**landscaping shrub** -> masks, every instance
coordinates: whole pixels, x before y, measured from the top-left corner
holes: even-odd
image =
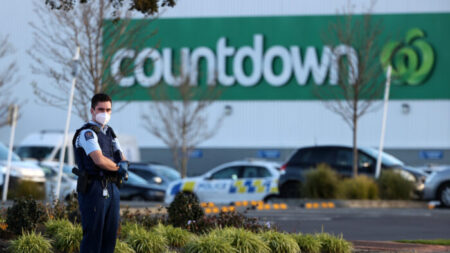
[[[352,244],[349,242],[343,239],[342,235],[339,237],[334,236],[330,234],[321,232],[323,233],[317,234],[316,235],[316,236],[319,240],[321,244],[321,252],[345,253],[351,253],[352,251]]]
[[[75,224],[76,223],[81,223],[81,215],[79,211],[79,207],[78,202],[77,195],[76,193],[72,193],[66,201],[58,199],[54,200],[52,204],[47,205],[47,210],[48,216],[52,219],[67,219],[71,222]]]
[[[371,200],[378,199],[378,187],[374,180],[363,175],[362,175],[355,178],[351,178],[343,180],[340,184],[340,197],[346,199],[369,199]]]
[[[134,249],[136,253],[144,253],[153,252],[151,253],[165,252],[168,248],[167,241],[165,237],[157,233],[147,231],[141,227],[136,226],[134,229],[128,230],[131,232],[125,236],[125,242]]]
[[[45,238],[39,233],[33,232],[26,232],[20,236],[15,240],[11,241],[11,243],[9,247],[9,251],[13,253],[49,253],[53,252],[51,244],[49,240]]]
[[[13,206],[7,209],[7,213],[6,222],[8,226],[8,230],[16,234],[16,235],[20,235],[24,231],[30,231],[36,228],[38,224],[44,223],[47,219],[47,217],[44,206],[38,203],[32,199],[28,198],[26,199],[22,199],[14,200]]]
[[[163,224],[159,224],[151,229],[153,231],[165,237],[167,241],[169,246],[173,248],[181,248],[185,246],[188,242],[192,241],[195,237],[195,235],[186,230],[179,228],[175,228],[171,225],[167,226],[161,225]]]
[[[200,205],[198,200],[196,196],[192,194],[182,193],[178,193],[175,197],[174,201],[170,205],[168,208],[168,217],[169,223],[176,227],[187,227],[189,221],[196,221],[204,217],[204,210]]]
[[[286,234],[273,231],[269,231],[261,234],[262,239],[266,242],[273,253],[296,253],[300,252],[300,250],[299,246],[295,240],[290,236]]]
[[[80,246],[83,234],[82,229],[80,225],[70,225],[72,226],[67,226],[57,231],[59,232],[55,235],[55,247],[63,252],[68,253],[72,253],[79,252],[80,248]]]
[[[217,234],[221,238],[223,238],[228,241],[231,245],[233,247],[238,251],[236,252],[245,253],[250,253],[254,252],[265,253],[270,253],[271,251],[268,245],[256,234],[241,228],[242,229],[232,228],[227,228],[223,229],[217,229],[211,232]]]
[[[159,224],[168,225],[167,216],[163,211],[163,207],[161,206],[156,210],[158,211],[154,212],[151,209],[147,208],[143,209],[145,210],[138,210],[131,212],[128,207],[126,207],[122,214],[121,219],[123,222],[127,222],[136,223],[143,225],[145,228],[149,229]]]
[[[402,176],[399,171],[389,170],[383,170],[377,182],[379,187],[380,195],[381,199],[390,199],[388,200],[400,199],[405,200],[410,199],[413,192],[414,186],[413,182],[409,181]]]
[[[301,251],[301,252],[316,253],[320,253],[321,251],[321,243],[318,238],[312,235],[308,234],[304,234],[298,233],[300,234],[292,234],[291,236],[297,243]]]
[[[145,228],[141,225],[136,223],[130,222],[125,222],[127,223],[123,223],[120,230],[120,238],[124,239],[126,241],[127,238],[137,233],[144,233],[146,232]]]
[[[126,243],[119,240],[117,240],[114,252],[117,253],[135,253],[135,251]]]
[[[229,241],[222,238],[215,234],[209,234],[211,235],[206,235],[199,238],[188,243],[185,248],[183,252],[188,253],[197,253],[201,252],[216,253],[232,253],[238,251],[232,247]]]
[[[73,226],[71,222],[69,220],[63,219],[57,219],[55,220],[49,220],[44,224],[46,229],[46,234],[51,237],[57,236],[55,235],[59,233],[60,229],[61,230],[64,228]]]
[[[8,194],[8,199],[12,199],[25,198],[29,197],[33,199],[40,200],[46,199],[45,198],[45,188],[43,184],[41,183],[34,182],[30,181],[20,181],[16,182],[12,182],[11,187],[9,187]]]
[[[238,228],[242,228],[254,232],[261,232],[270,230],[271,228],[258,220],[257,218],[248,217],[238,212],[221,212],[216,215],[211,215],[205,216],[198,220],[189,224],[186,228],[191,232],[198,234],[208,233],[210,231],[217,228],[233,227]]]
[[[325,164],[319,164],[316,169],[313,169],[307,172],[305,176],[305,182],[303,186],[303,190],[305,197],[309,198],[330,199],[335,198],[338,192],[339,182],[338,174],[327,165]]]

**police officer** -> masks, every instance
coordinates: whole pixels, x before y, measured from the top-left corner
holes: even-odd
[[[81,253],[89,252],[102,253],[114,252],[120,215],[120,198],[118,185],[127,174],[126,170],[125,159],[115,134],[111,127],[107,125],[110,118],[111,112],[112,100],[108,95],[100,93],[93,96],[91,102],[91,110],[92,120],[76,131],[73,142],[76,153],[75,157],[78,168],[77,172],[78,176],[77,188],[79,205],[83,232],[83,237],[80,248]]]

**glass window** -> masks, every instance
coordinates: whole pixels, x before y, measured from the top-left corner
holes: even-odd
[[[353,151],[349,149],[338,149],[336,152],[336,160],[335,165],[340,166],[349,166],[351,167],[353,163]]]
[[[242,177],[245,178],[255,178],[259,176],[258,173],[258,167],[250,167],[248,166],[244,168]]]
[[[211,176],[211,179],[232,179],[239,178],[239,171],[241,167],[227,167],[229,168],[225,168],[215,173]]]
[[[7,160],[8,157],[9,149],[1,143],[0,144],[0,160]],[[13,151],[12,156],[12,161],[20,161],[20,157],[16,154]]]
[[[292,160],[292,164],[297,165],[299,165],[306,164],[306,165],[323,163],[332,164],[333,160],[333,152],[331,149],[327,148],[309,148],[311,149],[306,149],[300,150],[293,156]]]
[[[30,146],[26,146],[24,147],[19,147],[17,150],[17,154],[21,157],[25,159],[26,158],[31,158],[39,160],[43,160],[50,155],[53,149],[53,147],[40,147]]]
[[[155,174],[149,171],[139,170],[131,170],[135,173],[141,177],[147,180],[151,180],[152,178],[156,176]]]
[[[364,172],[373,173],[375,169],[374,160],[367,155],[363,153],[359,152],[358,155],[358,160],[359,165],[358,165],[361,172]]]
[[[382,164],[389,167],[400,166],[404,165],[404,163],[402,161],[395,157],[387,153],[383,152],[382,155]],[[361,148],[362,152],[363,151],[375,159],[377,159],[379,153],[378,150],[371,148]]]

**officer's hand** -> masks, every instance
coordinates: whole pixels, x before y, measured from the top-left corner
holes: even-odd
[[[119,168],[117,172],[119,176],[127,181],[128,179],[128,168],[129,162],[127,161],[122,161],[118,163]]]

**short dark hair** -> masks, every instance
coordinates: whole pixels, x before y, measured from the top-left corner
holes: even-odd
[[[104,93],[98,93],[93,96],[91,100],[91,108],[94,109],[95,109],[96,105],[100,102],[108,102],[108,101],[112,103],[111,97],[108,95]]]

